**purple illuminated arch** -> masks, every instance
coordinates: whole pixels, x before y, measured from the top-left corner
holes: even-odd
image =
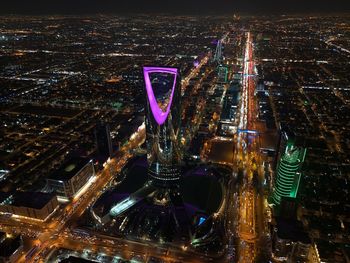
[[[157,67],[143,67],[143,71],[146,89],[149,102],[152,113],[156,121],[159,125],[162,125],[165,121],[170,111],[170,109],[172,102],[174,92],[176,83],[178,70],[177,68]],[[174,76],[174,82],[173,84],[169,102],[166,111],[164,112],[160,109],[155,98],[152,86],[150,79],[150,73],[166,73],[173,74]]]

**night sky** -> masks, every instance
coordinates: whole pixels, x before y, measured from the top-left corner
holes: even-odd
[[[80,14],[107,13],[168,13],[191,14],[211,14],[256,13],[275,13],[279,14],[290,13],[305,13],[350,12],[350,0],[171,0],[76,0],[1,0],[0,9],[0,13],[5,14]]]

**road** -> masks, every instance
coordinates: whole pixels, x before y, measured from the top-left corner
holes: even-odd
[[[260,138],[257,136],[253,136],[245,132],[238,132],[235,139],[236,142],[235,157],[238,169],[244,175],[239,187],[238,196],[239,203],[238,208],[238,228],[237,226],[238,241],[237,262],[254,262],[261,253],[265,253],[265,248],[260,246],[260,240],[266,238],[267,234],[266,219],[265,221],[266,198],[262,192],[262,187],[260,187],[263,181],[262,157],[259,150],[259,142]],[[241,99],[239,110],[239,121],[238,126],[241,131],[256,129],[257,103],[254,94],[256,83],[255,77],[256,73],[253,52],[253,38],[251,33],[247,32],[244,52],[242,82]],[[254,184],[255,179],[258,183]]]

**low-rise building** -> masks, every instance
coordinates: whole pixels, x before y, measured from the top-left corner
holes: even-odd
[[[24,217],[43,221],[47,220],[55,211],[59,205],[56,195],[52,193],[32,192],[16,192],[12,193],[0,193],[0,213],[12,214],[14,216]]]
[[[79,192],[88,182],[95,174],[94,168],[92,160],[85,158],[80,157],[70,159],[62,164],[61,167],[48,177],[47,180],[48,186],[54,191],[55,191],[60,201],[61,200],[68,200],[74,198]]]

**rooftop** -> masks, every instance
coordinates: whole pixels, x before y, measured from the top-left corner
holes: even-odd
[[[5,193],[1,192],[0,195],[0,200],[1,204],[3,202],[8,205],[20,207],[26,207],[30,208],[39,209],[43,208],[47,203],[51,201],[55,194],[51,193],[33,192],[25,192]]]
[[[55,180],[67,181],[69,180],[79,172],[90,160],[91,159],[80,157],[74,157],[63,163],[60,168],[50,175],[49,174],[48,179]]]
[[[300,242],[305,244],[309,244],[311,241],[308,235],[304,230],[301,222],[294,220],[288,220],[280,218],[276,218],[277,224],[277,234],[279,238],[285,239],[289,239],[295,242]]]

